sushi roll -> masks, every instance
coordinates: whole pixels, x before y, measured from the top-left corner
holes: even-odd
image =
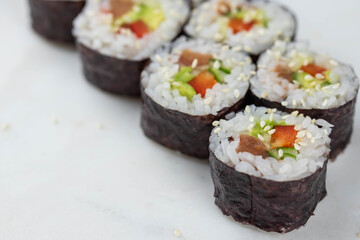
[[[84,72],[86,79],[101,89],[114,93],[133,96],[140,96],[140,90],[139,85],[140,79],[140,75],[150,55],[159,47],[165,43],[170,41],[178,35],[188,17],[189,11],[189,7],[185,0],[176,0],[172,1],[164,0],[89,0],[85,8],[82,12],[76,19],[74,23],[74,33],[83,64]]]
[[[275,108],[288,112],[297,111],[311,117],[316,119],[320,118],[327,121],[334,126],[331,136],[332,141],[330,158],[333,160],[343,151],[348,144],[350,140],[353,128],[353,121],[356,101],[359,85],[359,81],[351,66],[335,60],[326,55],[320,54],[311,50],[306,42],[297,42],[293,43],[277,42],[273,48],[262,55],[258,62],[258,73],[251,80],[250,102],[260,106]]]
[[[213,43],[208,43],[203,40],[188,40],[181,38],[172,45],[163,49],[153,56],[150,63],[142,74],[141,85],[143,102],[142,107],[141,126],[146,136],[155,141],[167,147],[181,152],[187,155],[199,158],[208,158],[209,154],[208,147],[210,134],[213,121],[221,119],[231,112],[241,110],[243,106],[243,101],[249,86],[249,78],[255,74],[255,68],[250,59],[246,54],[234,51],[225,46]]]
[[[289,114],[272,109],[252,105],[246,107],[244,112],[237,113],[231,120],[221,120],[212,131],[210,139],[210,159],[211,173],[215,188],[215,203],[225,215],[231,216],[235,220],[242,223],[253,225],[263,230],[282,233],[288,232],[303,226],[312,215],[317,205],[327,194],[325,185],[328,157],[330,150],[330,139],[328,135],[331,131],[326,121],[322,120],[313,121],[310,117],[306,117],[296,112]]]
[[[32,22],[32,28],[39,34],[47,39],[62,42],[74,42],[74,38],[72,34],[72,23],[75,18],[81,11],[85,4],[85,0],[29,0],[31,18]]]
[[[190,37],[225,43],[243,50],[249,54],[255,62],[260,53],[272,46],[277,39],[281,39],[289,41],[295,37],[296,29],[296,20],[294,15],[286,8],[276,3],[267,1],[259,0],[250,1],[244,0],[210,0],[200,5],[197,9],[193,11],[189,23],[185,26],[185,31]]]

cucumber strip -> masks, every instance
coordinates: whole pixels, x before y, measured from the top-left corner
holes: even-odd
[[[226,75],[227,74],[219,70],[214,68],[210,68],[209,71],[212,75],[213,74],[217,82],[222,83],[224,83],[225,77]]]
[[[223,72],[227,74],[231,74],[231,69],[229,69],[225,67],[221,66],[219,69]]]
[[[272,149],[272,150],[267,151],[270,156],[278,160],[280,158],[277,150],[276,149]]]

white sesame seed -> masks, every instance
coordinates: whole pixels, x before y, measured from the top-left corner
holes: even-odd
[[[307,81],[309,81],[313,79],[314,78],[310,75],[308,74],[303,78]]]
[[[250,71],[251,76],[252,75],[256,75],[256,71]]]
[[[292,104],[295,108],[297,105],[297,103],[295,99],[293,99]]]
[[[136,49],[139,49],[137,50],[141,49],[141,45],[140,41],[135,41],[135,45]]]
[[[175,81],[171,83],[173,84],[171,85],[176,86],[180,86],[180,83]]]
[[[198,59],[196,57],[193,61],[191,66],[193,67],[191,68],[196,68],[198,63]]]
[[[230,88],[226,88],[222,90],[224,92],[222,93],[227,93],[231,91],[231,89]]]
[[[298,125],[295,125],[294,129],[297,131],[300,131],[302,129],[302,125],[300,124],[296,124]]]
[[[308,139],[312,139],[312,134],[309,132],[307,132],[306,135]]]
[[[246,106],[245,109],[246,112],[250,113],[251,111],[251,110],[250,106]]]
[[[247,129],[250,131],[252,131],[252,130],[255,125],[254,124],[250,124]]]
[[[314,87],[315,86],[318,84],[316,81],[312,81],[310,84],[310,86]]]
[[[268,131],[272,128],[270,126],[266,126],[264,129],[266,131]]]
[[[258,67],[260,69],[267,69],[267,66],[265,65],[259,64]]]
[[[255,120],[255,119],[252,115],[249,119],[250,122],[254,122]]]
[[[326,135],[328,135],[328,133],[327,129],[324,129],[325,136]]]
[[[235,88],[234,93],[235,98],[239,98],[240,96],[240,92],[237,88],[236,90]]]
[[[230,47],[228,46],[230,45],[225,45],[223,46],[222,47],[222,51],[228,51]]]
[[[242,50],[242,47],[240,46],[237,46],[233,48],[232,49],[233,52],[238,52]]]
[[[246,52],[250,52],[251,51],[251,47],[246,45],[245,47],[244,45],[244,49]]]
[[[215,69],[219,69],[221,65],[219,61],[216,60],[213,65],[213,66]]]
[[[301,147],[296,143],[295,142],[294,147],[295,149],[299,151],[301,150]]]
[[[328,99],[325,99],[322,104],[323,107],[327,106],[328,102]]]
[[[299,114],[299,111],[294,111],[290,114],[295,117]]]
[[[242,61],[237,64],[240,66],[244,66],[246,64],[244,63],[246,62]]]
[[[159,62],[162,62],[162,57],[161,56],[157,54],[156,56],[155,54],[155,60]]]
[[[220,125],[220,122],[219,121],[215,121],[211,124],[215,127],[216,127]]]
[[[306,104],[303,98],[301,98],[301,102],[303,107],[306,107]]]
[[[303,138],[306,134],[306,132],[304,131],[299,131],[297,134],[297,138]]]
[[[284,120],[290,117],[292,115],[285,115],[281,117],[283,118],[281,119],[285,119]]]
[[[205,99],[204,102],[204,103],[208,105],[209,104],[212,102],[212,97],[209,97]]]
[[[272,113],[276,113],[278,111],[276,110],[278,109],[275,108],[271,109],[271,111]]]
[[[299,114],[298,117],[304,117],[304,114]]]
[[[319,73],[318,72],[315,76],[315,78],[320,79],[321,80],[325,78],[323,74]]]
[[[273,113],[271,113],[269,119],[271,121],[273,121],[273,115],[274,117]]]
[[[264,128],[265,124],[266,125],[265,121],[261,121],[260,123],[260,127],[263,128]]]
[[[268,92],[264,92],[261,96],[262,98],[266,98],[268,96]]]
[[[220,126],[219,128],[218,126],[214,131],[214,133],[219,133],[221,130]]]
[[[284,153],[282,149],[281,149],[278,151],[279,157],[282,157]]]
[[[264,137],[260,134],[258,134],[258,138],[263,141],[264,141]]]
[[[339,63],[334,60],[330,60],[330,64],[334,65],[332,66],[337,66],[338,64]]]
[[[273,129],[268,132],[270,135],[274,134],[276,130],[274,129]]]
[[[288,65],[288,67],[293,68],[296,64],[294,61],[290,61]]]
[[[315,139],[314,136],[311,140],[311,144],[312,142],[314,145],[315,141]]]
[[[282,101],[281,105],[283,106],[287,106],[288,104],[288,102],[286,101]]]
[[[176,229],[174,231],[174,236],[178,237],[179,239],[181,237],[181,233],[180,230]]]
[[[333,89],[336,89],[340,87],[340,83],[337,83],[333,85]]]

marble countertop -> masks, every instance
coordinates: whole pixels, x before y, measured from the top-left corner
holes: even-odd
[[[328,196],[321,202],[305,227],[285,235],[267,233],[252,227],[246,227],[224,216],[214,204],[213,187],[207,162],[186,157],[157,145],[143,136],[139,126],[140,114],[140,100],[115,96],[99,91],[84,80],[78,55],[73,47],[51,43],[35,35],[30,29],[27,0],[4,0],[0,9],[0,70],[0,198],[0,240],[62,240],[66,239],[87,240],[124,239],[246,239],[356,239],[360,229],[360,163],[358,150],[360,142],[360,104],[357,104],[357,112],[352,142],[345,153],[329,166],[327,182]],[[296,12],[299,20],[299,39],[312,39],[312,47],[354,65],[356,72],[360,75],[360,33],[358,29],[360,21],[360,0],[331,1],[321,0],[281,0]]]

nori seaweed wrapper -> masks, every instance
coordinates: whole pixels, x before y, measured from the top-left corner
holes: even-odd
[[[32,20],[32,27],[37,33],[50,40],[73,43],[74,42],[74,38],[72,34],[72,23],[75,18],[80,12],[83,8],[85,4],[85,1],[57,1],[35,0],[29,0],[31,18]]]
[[[113,93],[131,96],[140,96],[140,76],[143,69],[148,60],[134,61],[122,59],[106,56],[79,43],[78,42],[77,46],[80,53],[83,65],[83,69],[86,79],[93,84],[103,90]]]
[[[356,97],[352,100],[339,107],[327,109],[307,109],[291,108],[287,108],[283,106],[277,102],[271,101],[258,97],[249,90],[247,96],[247,102],[253,104],[257,106],[264,106],[268,108],[275,108],[281,111],[290,113],[294,111],[298,111],[306,116],[316,119],[323,119],[334,125],[334,126],[330,135],[331,141],[330,148],[331,150],[329,158],[332,160],[335,160],[339,154],[343,152],[350,141],[353,130],[354,117],[355,113]]]
[[[244,108],[243,102],[244,98],[240,100],[230,107],[222,109],[216,116],[209,114],[210,115],[197,116],[191,115],[178,111],[165,108],[152,100],[145,92],[143,87],[141,87],[142,105],[141,126],[146,136],[162,145],[171,149],[176,150],[193,157],[204,159],[208,158],[209,154],[209,138],[213,127],[211,122],[224,118],[226,114],[233,112],[239,111]]]
[[[210,159],[211,173],[215,188],[215,204],[220,208],[224,215],[232,216],[234,220],[246,224],[253,225],[265,231],[282,233],[289,232],[306,224],[308,220],[313,213],[317,205],[326,195],[326,182],[327,160],[324,164],[323,168],[319,168],[315,173],[307,177],[294,181],[278,182],[253,176],[239,172],[217,159],[213,152],[210,152]]]

